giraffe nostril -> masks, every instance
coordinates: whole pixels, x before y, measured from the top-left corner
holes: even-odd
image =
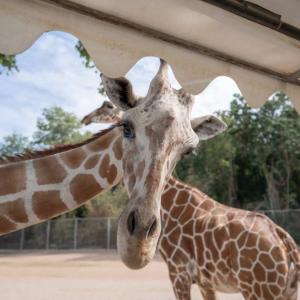
[[[147,233],[147,238],[150,237],[154,234],[157,227],[157,220],[156,217],[150,226]]]
[[[129,215],[127,221],[127,227],[130,234],[131,236],[134,233],[136,225],[136,220],[135,213],[133,210]]]

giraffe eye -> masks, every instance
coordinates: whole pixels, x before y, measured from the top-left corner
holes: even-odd
[[[192,147],[190,148],[184,153],[183,153],[182,157],[184,157],[192,153],[195,154],[195,151],[196,149]]]
[[[135,134],[134,129],[132,124],[128,122],[124,122],[123,124],[122,122],[123,130],[123,136],[128,139],[132,139],[135,138]]]

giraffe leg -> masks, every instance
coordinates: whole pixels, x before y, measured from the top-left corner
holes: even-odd
[[[285,291],[285,299],[288,300],[297,300],[298,292],[298,285],[299,277],[296,269],[293,267],[294,268],[290,268],[287,283],[287,287]]]
[[[172,284],[175,295],[177,300],[191,300],[191,283],[187,275],[188,274],[182,274],[182,272],[179,276],[179,274],[172,280]]]
[[[179,270],[179,268],[174,268],[170,265],[168,263],[169,275],[170,279],[172,283],[173,290],[175,294],[177,300],[191,300],[191,286],[192,284],[191,279],[187,272],[186,272],[184,268],[182,269],[184,270]]]
[[[203,298],[203,300],[218,300],[218,298],[215,291],[212,289],[208,288],[204,288],[199,286],[201,294]]]

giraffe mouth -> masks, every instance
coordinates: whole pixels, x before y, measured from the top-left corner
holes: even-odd
[[[142,268],[148,264],[152,259],[155,253],[158,240],[160,232],[160,223],[158,218],[153,216],[150,219],[145,225],[142,221],[141,215],[139,213],[137,209],[133,209],[128,214],[128,211],[122,213],[120,217],[118,225],[117,244],[118,251],[121,258],[124,264],[131,269],[138,269]]]

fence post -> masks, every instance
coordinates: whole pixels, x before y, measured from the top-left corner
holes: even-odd
[[[23,250],[24,246],[24,236],[25,234],[24,229],[25,231],[24,227],[21,231],[20,244],[20,250]]]
[[[107,249],[110,249],[111,237],[111,219],[109,218],[107,218]]]
[[[50,238],[51,224],[51,220],[49,220],[47,221],[46,234],[46,249],[48,250],[50,246]]]
[[[77,249],[77,242],[78,226],[78,220],[76,217],[74,220],[74,233],[73,242],[74,240],[73,248],[76,249]]]

